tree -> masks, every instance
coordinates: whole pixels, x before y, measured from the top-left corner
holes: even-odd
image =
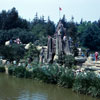
[[[34,35],[35,44],[38,45],[47,45],[47,39],[48,35],[53,35],[55,31],[55,25],[49,18],[47,22],[45,21],[43,15],[40,19],[36,16],[32,23],[32,29],[31,29]]]
[[[39,52],[36,47],[36,46],[31,43],[30,42],[29,48],[25,54],[25,59],[30,58],[33,60],[38,60],[39,62]]]
[[[3,30],[7,30],[11,29],[18,28],[28,29],[29,28],[28,25],[29,25],[28,22],[28,20],[27,22],[24,18],[23,20],[21,17],[20,18],[16,9],[17,8],[12,8],[12,9],[7,11],[7,13],[4,9],[0,14],[0,29]]]
[[[86,34],[84,37],[84,41],[83,45],[86,47],[87,47],[91,50],[95,50],[93,51],[98,50],[100,50],[100,28],[96,25],[98,24],[94,23],[89,27],[88,26],[84,34]]]
[[[55,31],[55,25],[53,21],[52,22],[48,16],[47,26],[46,24],[46,26],[47,34],[51,36],[54,35]]]
[[[87,33],[85,32],[88,27],[91,27],[92,23],[90,22],[83,21],[85,22],[83,22],[82,20],[78,26],[78,35],[77,33],[78,39],[79,41],[81,46],[83,46],[84,42],[84,38]]]
[[[24,55],[25,51],[24,46],[15,44],[14,45],[8,46],[0,46],[0,55],[4,57],[6,59],[10,61],[16,60],[17,61],[18,61],[24,57]]]

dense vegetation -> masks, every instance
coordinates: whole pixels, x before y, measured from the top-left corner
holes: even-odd
[[[92,95],[94,97],[100,97],[100,76],[98,76],[92,72],[81,72],[78,74],[77,74],[71,69],[66,68],[61,66],[55,65],[45,65],[41,66],[37,64],[33,64],[33,67],[30,69],[26,69],[25,67],[21,66],[20,67],[14,66],[10,66],[8,71],[10,75],[13,75],[20,78],[29,78],[39,80],[47,83],[58,84],[56,85],[61,86],[67,88],[72,88],[73,90],[73,91],[84,94]]]
[[[34,63],[33,62],[31,70],[23,66],[18,67],[17,65],[9,65],[8,70],[9,75],[11,75],[21,78],[28,78],[37,80],[48,83],[57,84],[59,86],[61,86],[67,88],[72,88],[72,90],[78,93],[80,93],[90,95],[94,97],[99,97],[100,99],[100,76],[99,76],[92,72],[85,72],[75,73],[75,71],[71,69],[66,68],[68,67],[63,67],[56,64],[50,65],[45,65],[41,66],[38,64]],[[2,66],[0,66],[0,72],[5,72],[5,68]]]
[[[30,22],[20,17],[17,10],[14,8],[10,9],[12,10],[7,11],[3,10],[0,14],[0,56],[2,56],[6,59],[12,62],[13,61],[15,60],[19,62],[19,61],[24,58],[27,62],[26,58],[31,58],[31,60],[38,61],[39,56],[39,52],[36,47],[38,45],[47,45],[47,41],[48,35],[53,36],[55,32],[56,28],[56,26],[53,21],[51,21],[49,17],[47,21],[46,21],[43,16],[39,18],[37,13],[33,20],[33,21]],[[13,75],[17,77],[21,77],[36,79],[49,83],[57,84],[64,87],[73,88],[73,90],[77,92],[91,95],[95,97],[100,97],[100,78],[98,77],[93,73],[88,72],[86,73],[81,73],[76,76],[75,75],[74,71],[71,70],[74,66],[75,60],[74,62],[73,56],[59,56],[59,58],[57,62],[59,65],[45,65],[41,66],[37,64],[33,64],[31,70],[26,68],[27,67],[23,66],[18,67],[17,65],[11,65],[8,70],[10,75]],[[66,34],[71,36],[73,41],[72,43],[73,45],[72,49],[75,57],[76,54],[77,56],[77,49],[75,49],[79,46],[88,48],[93,51],[99,51],[100,49],[100,24],[100,20],[93,22],[82,21],[82,19],[80,23],[75,23],[72,17],[72,20],[68,22],[65,17],[64,15],[61,20],[63,24],[66,29]],[[19,37],[22,43],[18,45],[16,44],[5,46],[5,42],[12,39],[13,40],[17,39]],[[31,42],[31,44],[28,50],[25,50],[24,45],[22,45],[22,44],[26,44],[28,43]],[[5,68],[1,66],[0,67],[0,72],[5,72]],[[60,66],[65,65],[62,67]]]
[[[100,41],[99,43],[100,39],[100,20],[93,22],[88,21],[90,22],[82,21],[81,22],[78,26],[78,35],[80,43],[82,46],[89,48],[89,49],[94,51],[97,50],[99,51],[100,49]]]
[[[95,74],[91,72],[86,72],[88,73],[80,73],[80,74],[76,76],[73,86],[73,90],[79,93],[91,95],[94,97],[100,97],[100,75],[99,77]]]
[[[18,61],[23,58],[23,57],[25,54],[25,49],[23,45],[20,45],[14,44],[10,46],[0,46],[0,55],[4,57],[5,59],[6,57],[6,60],[10,61],[10,62],[15,60]]]
[[[53,21],[51,21],[48,17],[48,21],[45,21],[43,16],[40,18],[39,19],[37,13],[35,17],[33,20],[33,21],[30,22],[20,17],[16,9],[14,8],[10,9],[12,10],[7,11],[3,10],[0,14],[0,43],[2,46],[5,42],[6,41],[11,40],[9,39],[13,39],[20,38],[22,42],[22,43],[26,44],[30,42],[34,43],[38,45],[46,45],[48,35],[53,35],[55,31],[55,25]]]
[[[15,8],[11,8],[13,9],[7,11],[3,10],[0,14],[0,45],[4,45],[5,41],[12,39],[20,38],[21,39],[22,43],[27,44],[27,43],[31,42],[37,45],[47,45],[47,41],[48,35],[54,35],[56,26],[53,21],[52,22],[48,16],[48,20],[46,21],[43,16],[39,18],[37,12],[36,14],[32,21],[30,22],[20,17],[17,10]],[[92,22],[90,21],[83,21],[82,19],[80,23],[75,23],[72,17],[72,20],[68,22],[65,17],[64,15],[62,19],[61,19],[63,24],[66,29],[67,33],[68,34],[72,37],[73,41],[73,45],[75,45],[74,47],[79,45],[83,47],[89,48],[91,50],[100,50],[100,42],[99,44],[100,38],[100,33],[99,35],[100,29],[100,20]],[[75,49],[76,48],[72,49],[75,50]],[[94,47],[95,44],[95,49]],[[77,43],[79,44],[76,44]]]
[[[1,73],[5,72],[5,69],[3,65],[0,65],[0,72],[3,72]]]

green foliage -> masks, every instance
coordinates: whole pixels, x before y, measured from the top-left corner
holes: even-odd
[[[78,36],[81,46],[86,47],[93,51],[97,50],[95,51],[100,50],[100,45],[99,40],[100,42],[100,33],[99,35],[100,32],[99,21],[97,22],[98,21],[92,22],[89,21],[89,22],[84,21],[86,22],[82,22],[78,27]],[[95,44],[95,48],[94,46]]]
[[[71,55],[69,55],[65,57],[65,67],[72,68],[73,64],[74,66],[75,61],[74,57]]]
[[[3,72],[1,73],[5,72],[5,67],[2,65],[0,65],[0,72]]]
[[[22,66],[18,67],[19,66],[10,65],[8,69],[8,71],[9,75],[13,75],[20,78],[26,77],[24,78],[32,78],[32,72],[28,70],[26,70],[26,68]]]
[[[74,83],[73,88],[73,90],[80,93],[87,94],[91,95],[95,97],[100,97],[100,77],[97,77],[94,73],[90,72],[85,73],[87,74],[81,73],[78,75],[77,76]]]
[[[11,64],[8,68],[8,71],[9,75],[14,75],[16,66],[12,65]]]
[[[21,66],[20,67],[16,67],[15,70],[14,75],[17,77],[21,78],[25,77],[26,68]]]
[[[33,21],[32,24],[32,31],[34,35],[35,44],[38,45],[47,45],[47,39],[48,35],[53,35],[55,31],[55,25],[49,18],[47,22],[45,21],[43,15],[42,18],[39,19],[36,13],[36,16]]]
[[[73,41],[73,45],[75,45],[77,42],[77,28],[76,23],[72,22],[69,22],[68,25],[68,32],[71,37]]]
[[[59,66],[55,64],[51,65],[47,65],[41,66],[36,64],[34,65],[33,66],[31,71],[27,70],[23,67],[19,66],[21,67],[14,66],[10,66],[8,70],[9,74],[12,75],[16,76],[17,77],[22,77],[35,79],[40,80],[44,82],[49,83],[57,84],[61,86],[65,86],[66,87],[71,88],[74,80],[74,76],[72,75],[74,75],[72,71],[64,68],[63,67],[59,67]]]
[[[54,64],[53,65],[49,65],[47,69],[46,67],[48,66],[43,67],[43,71],[45,75],[47,80],[45,81],[49,83],[57,84],[59,78],[61,74],[60,67],[59,69],[58,65]]]
[[[20,38],[22,42],[22,43],[26,44],[30,42],[35,43],[37,45],[47,45],[47,39],[48,35],[53,35],[55,31],[55,25],[53,21],[51,21],[48,17],[48,21],[47,22],[45,21],[43,16],[40,18],[39,19],[36,13],[36,17],[35,17],[32,22],[28,22],[27,20],[23,19],[18,15],[18,11],[14,8],[10,9],[12,10],[7,11],[3,10],[0,14],[0,44],[4,45],[5,42],[9,40],[15,38],[13,39]]]
[[[83,94],[87,93],[87,89],[89,88],[91,79],[87,76],[89,75],[85,75],[84,73],[80,73],[79,76],[78,74],[75,80],[75,82],[73,88],[74,90],[80,93],[85,93]]]
[[[45,21],[44,16],[43,16],[39,18],[37,13],[32,22],[28,22],[27,20],[23,19],[19,16],[18,11],[14,8],[10,9],[12,10],[7,11],[3,10],[0,14],[0,44],[3,45],[7,41],[14,38],[14,39],[19,38],[21,39],[22,43],[26,44],[30,42],[34,43],[36,45],[47,45],[47,40],[48,35],[53,36],[55,32],[55,26],[54,22],[50,20],[50,18],[49,17],[47,21]],[[88,21],[89,22],[81,20],[82,21],[78,24],[73,21],[74,20],[67,22],[65,16],[65,14],[61,20],[63,24],[66,29],[66,34],[71,37],[73,41],[72,44],[73,54],[74,52],[75,56],[77,55],[77,51],[75,47],[76,47],[76,43],[79,43],[80,46],[88,48],[93,51],[98,50],[100,50],[100,31],[100,20],[94,22]],[[95,44],[95,49],[94,47]]]
[[[39,51],[36,47],[36,46],[31,43],[30,42],[29,48],[25,54],[25,55],[26,60],[28,58],[32,58],[32,60],[37,61],[39,60]]]
[[[100,34],[100,29],[97,25],[96,23],[93,23],[90,28],[89,26],[85,32],[87,33],[87,32],[89,33],[85,35],[84,40],[84,44],[83,45],[93,50],[100,50],[100,46],[99,48],[100,44],[100,41],[99,43],[100,39],[100,35],[99,32]],[[95,49],[94,47],[95,44]],[[87,43],[88,43],[88,44],[87,45]]]
[[[74,46],[77,42],[78,37],[76,36],[78,35],[77,32],[78,31],[77,28],[77,22],[76,24],[73,20],[69,22],[66,21],[65,14],[61,20],[63,24],[66,29],[67,33],[66,31],[67,34],[65,35],[69,35],[72,39],[73,40],[73,44]]]
[[[23,45],[20,45],[14,44],[10,46],[1,46],[0,49],[0,55],[7,59],[7,60],[11,61],[15,60],[18,61],[24,57],[25,50]]]
[[[70,88],[71,88],[76,92],[84,94],[92,95],[94,97],[100,97],[100,77],[97,77],[97,75],[91,72],[82,72],[75,76],[75,72],[70,69],[59,66],[55,64],[53,65],[45,65],[41,66],[37,64],[33,64],[32,70],[31,71],[27,70],[26,69],[26,68],[21,66],[19,67],[11,65],[8,69],[9,75],[13,75],[17,77],[23,78],[26,77],[24,78],[29,78],[38,80],[48,83],[56,84],[63,87]]]
[[[63,65],[65,62],[65,55],[62,53],[61,52],[58,56],[57,64],[58,62],[58,64]]]
[[[26,73],[26,68],[22,66],[19,67],[12,65],[10,67],[9,65],[8,71],[9,75],[13,75],[20,78],[26,77],[26,78],[30,75],[26,75],[27,71]]]
[[[100,97],[100,77],[94,77],[92,81],[92,84],[91,85],[88,89],[88,94],[90,94],[94,97]]]
[[[25,44],[30,43],[28,42],[32,42],[32,44],[35,40],[34,39],[34,34],[30,31],[24,29],[16,28],[17,29],[4,30],[0,30],[0,44],[3,45],[5,44],[5,42],[11,39],[13,39],[13,40],[17,38],[20,38],[21,42]]]
[[[56,65],[50,65],[50,66],[47,65],[47,66],[42,66],[42,67],[36,67],[35,68],[33,67],[33,78],[43,81],[43,82],[47,82],[47,83],[53,83],[53,84],[57,84],[57,81],[58,81],[58,75],[59,75],[59,72],[58,72],[59,70],[58,70],[58,67]],[[48,67],[47,66],[48,66]]]
[[[73,49],[73,51],[72,51],[74,55],[74,57],[78,56],[78,52],[79,52],[77,48],[77,47],[74,46]]]
[[[63,23],[65,28],[67,29],[66,32],[67,30],[67,35],[71,36],[73,41],[72,44],[73,53],[76,55],[78,54],[76,54],[77,52],[75,48],[76,47],[76,43],[79,43],[77,44],[83,47],[87,48],[93,51],[98,50],[100,50],[100,41],[99,43],[100,39],[100,33],[99,35],[100,31],[100,20],[94,22],[88,21],[89,22],[81,20],[80,24],[78,24],[72,21],[71,22],[67,22],[65,18],[65,16],[63,16],[62,23]],[[94,46],[95,44],[95,48]]]
[[[64,67],[72,68],[73,64],[74,66],[75,61],[74,57],[71,55],[66,55],[60,54],[58,57],[58,61],[57,61],[60,65],[64,65]]]
[[[75,78],[74,73],[72,70],[66,69],[65,69],[63,73],[61,75],[59,79],[58,84],[63,87],[72,88]]]
[[[27,78],[32,78],[32,72],[27,70],[26,70],[24,74],[24,77]]]
[[[77,22],[76,24],[73,20],[73,16],[72,19],[72,21],[68,22],[66,21],[65,16],[66,15],[64,15],[61,21],[62,21],[63,24],[66,29],[66,36],[70,36],[72,38],[71,45],[71,52],[75,55],[73,56],[78,56],[78,52],[77,48],[79,44],[77,43],[79,42],[78,35],[78,31]]]
[[[28,23],[25,19],[21,19],[18,15],[18,13],[16,9],[14,8],[12,8],[12,9],[6,12],[4,9],[0,14],[0,30],[7,30],[11,29],[18,28],[28,29]]]

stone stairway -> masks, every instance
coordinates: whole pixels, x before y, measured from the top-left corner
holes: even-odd
[[[88,58],[86,62],[82,64],[82,68],[85,70],[90,70],[100,74],[100,60],[96,61],[93,61]]]

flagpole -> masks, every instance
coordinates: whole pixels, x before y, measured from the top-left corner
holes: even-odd
[[[59,8],[59,21],[61,18],[60,7]]]
[[[60,10],[60,1],[58,0],[58,5],[59,3],[58,7],[59,5],[59,21],[61,19]]]
[[[61,14],[62,8],[60,6],[60,0],[58,0],[59,6],[59,20],[61,20]]]

